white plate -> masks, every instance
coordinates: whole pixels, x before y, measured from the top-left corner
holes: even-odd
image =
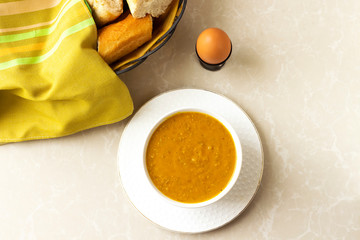
[[[118,166],[123,187],[134,207],[147,218],[151,221],[167,229],[180,232],[193,233],[206,232],[221,227],[235,218],[248,206],[259,188],[263,170],[263,152],[260,138],[252,122],[242,109],[232,101],[222,96],[204,90],[190,89],[182,89],[164,93],[152,99],[141,107],[124,129],[119,145],[118,158]],[[228,121],[237,133],[242,145],[243,157],[242,168],[238,179],[231,191],[223,198],[211,205],[204,207],[191,209],[178,207],[167,202],[152,191],[151,187],[146,178],[142,165],[143,158],[142,150],[149,132],[156,122],[167,113],[184,108],[195,108],[215,113]]]

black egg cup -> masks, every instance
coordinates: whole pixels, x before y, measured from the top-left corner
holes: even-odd
[[[201,65],[203,67],[208,70],[213,71],[217,71],[221,69],[225,64],[228,59],[230,58],[232,51],[232,44],[231,42],[231,47],[230,52],[227,58],[223,61],[217,64],[210,64],[202,60],[198,54],[196,44],[195,47],[195,51]]]

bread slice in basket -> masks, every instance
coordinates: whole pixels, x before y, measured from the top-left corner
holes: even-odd
[[[119,59],[139,47],[152,38],[152,17],[149,15],[143,18],[135,18],[128,12],[124,12],[121,16],[115,23],[111,24],[100,29],[98,35],[98,51],[105,61],[109,64]]]

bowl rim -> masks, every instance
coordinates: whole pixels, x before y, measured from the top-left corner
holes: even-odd
[[[148,184],[155,193],[167,202],[179,207],[188,208],[195,208],[204,207],[214,203],[223,198],[232,188],[235,184],[239,177],[242,165],[242,148],[240,140],[236,132],[233,128],[224,118],[219,115],[209,111],[197,108],[189,107],[185,107],[179,109],[168,112],[158,119],[147,134],[146,140],[142,149],[143,152],[142,157],[142,165]],[[234,171],[230,180],[226,186],[219,194],[208,200],[202,202],[194,203],[185,203],[176,201],[170,198],[165,195],[155,186],[150,177],[147,168],[146,159],[146,155],[148,143],[151,137],[154,132],[164,121],[177,114],[183,112],[196,112],[205,114],[209,115],[219,121],[229,132],[234,142],[236,155],[236,163]]]

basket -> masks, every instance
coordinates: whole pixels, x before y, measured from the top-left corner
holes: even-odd
[[[133,69],[145,61],[149,56],[157,51],[163,46],[166,44],[166,43],[171,37],[175,31],[176,27],[183,15],[186,7],[187,1],[188,0],[180,0],[178,6],[178,8],[176,16],[172,25],[155,43],[144,55],[134,60],[133,60],[118,68],[113,69],[117,75],[127,72]]]

